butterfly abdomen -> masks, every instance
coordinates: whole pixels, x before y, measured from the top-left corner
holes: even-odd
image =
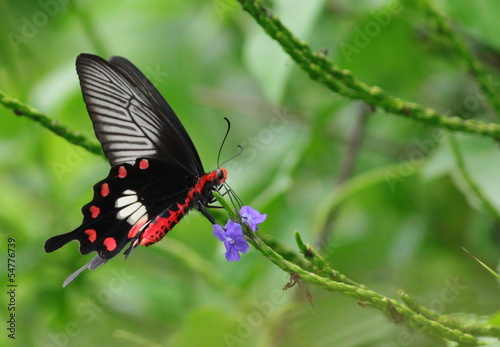
[[[194,187],[189,190],[183,203],[178,203],[171,208],[164,211],[153,220],[144,231],[140,239],[139,243],[144,246],[149,246],[160,241],[187,213],[192,207],[197,207],[197,204],[201,202],[202,206],[206,206],[213,197],[212,192],[218,186],[225,181],[227,174],[226,169],[219,169],[202,176],[194,186]]]

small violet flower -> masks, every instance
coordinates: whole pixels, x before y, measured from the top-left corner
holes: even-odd
[[[226,249],[225,257],[227,261],[236,261],[240,260],[240,252],[244,254],[248,252],[249,246],[244,237],[241,225],[230,220],[229,220],[224,228],[220,225],[214,223],[213,232],[216,237],[223,242]],[[256,210],[248,206],[243,206],[240,211],[240,214],[243,220],[253,232],[258,230],[258,224],[264,222],[267,217],[267,214],[261,214]]]
[[[261,214],[256,210],[249,206],[243,206],[240,211],[240,214],[243,220],[250,228],[254,232],[258,230],[258,226],[257,225],[265,221],[267,217],[267,214]]]
[[[225,257],[227,261],[236,261],[240,260],[240,256],[239,252],[244,254],[248,252],[249,246],[243,235],[242,228],[239,224],[229,220],[227,223],[225,228],[215,223],[213,229],[214,234],[219,240],[223,242],[226,249]]]

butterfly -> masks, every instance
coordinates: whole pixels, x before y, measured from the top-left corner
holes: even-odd
[[[206,174],[192,140],[170,106],[153,85],[137,67],[123,57],[114,56],[108,61],[92,54],[80,54],[75,61],[84,100],[96,135],[111,166],[109,175],[93,187],[93,200],[82,208],[83,222],[79,227],[70,232],[47,239],[44,247],[46,252],[53,252],[71,241],[78,240],[80,254],[98,253],[93,259],[66,279],[64,287],[86,269],[92,270],[104,264],[123,250],[126,257],[138,245],[149,246],[159,241],[192,209],[200,210],[214,225],[214,219],[207,210],[207,206],[214,201],[213,191],[217,191],[227,178],[227,172],[223,167]]]

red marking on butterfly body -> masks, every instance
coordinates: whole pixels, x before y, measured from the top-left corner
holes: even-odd
[[[145,230],[141,238],[140,244],[144,246],[149,246],[160,241],[180,220],[188,211],[191,207],[194,199],[203,192],[204,187],[210,182],[214,182],[218,181],[220,183],[224,182],[227,176],[227,171],[224,169],[219,169],[223,172],[223,176],[221,180],[218,176],[218,170],[209,173],[201,177],[194,187],[189,190],[183,203],[177,203],[177,210],[167,210],[162,214],[169,214],[166,217],[158,216],[155,219]]]

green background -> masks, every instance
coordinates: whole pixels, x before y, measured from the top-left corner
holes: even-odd
[[[394,298],[400,288],[434,310],[472,321],[493,321],[500,303],[498,281],[461,248],[465,248],[493,268],[497,267],[500,223],[485,211],[458,171],[444,130],[368,108],[361,102],[340,97],[308,78],[233,0],[199,1],[0,1],[0,89],[94,139],[73,63],[80,52],[124,56],[138,66],[163,94],[190,133],[207,170],[215,169],[217,152],[227,127],[222,117],[230,118],[232,126],[221,160],[234,156],[239,143],[246,151],[228,163],[229,184],[245,203],[269,215],[260,232],[294,248],[293,232],[298,229],[305,241],[314,245],[325,228],[330,241],[319,249],[333,268],[380,293]],[[0,321],[7,321],[7,238],[16,239],[16,341],[7,339],[6,323],[0,324],[0,345],[41,346],[313,346],[433,346],[439,343],[349,298],[303,284],[281,291],[290,278],[253,249],[238,262],[225,262],[223,245],[212,235],[210,223],[197,212],[190,213],[163,241],[149,248],[137,248],[125,263],[121,255],[93,272],[85,272],[63,290],[62,281],[92,257],[79,255],[76,241],[52,254],[43,253],[45,239],[74,229],[81,223],[81,207],[92,198],[92,186],[108,174],[107,161],[67,142],[32,121],[0,107]],[[280,0],[270,4],[274,12],[299,37],[368,84],[380,86],[394,95],[449,114],[492,122],[496,117],[474,80],[447,45],[440,40],[422,14],[406,2]],[[437,1],[438,8],[452,18],[454,26],[499,84],[500,6],[494,0],[477,2]],[[493,206],[500,211],[500,155],[497,142],[477,135],[455,134],[468,170]],[[345,153],[353,129],[360,124],[361,115],[367,115],[360,150],[352,157]],[[354,169],[341,190],[337,183],[342,164],[348,157],[355,161]],[[338,203],[334,223],[324,225],[332,201]],[[225,215],[213,211],[222,224]]]

